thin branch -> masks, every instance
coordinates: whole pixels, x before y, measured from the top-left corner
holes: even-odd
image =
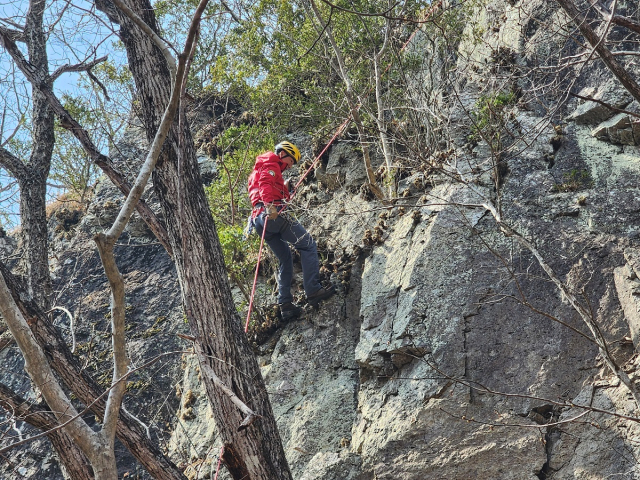
[[[477,390],[479,392],[499,396],[506,398],[521,398],[530,400],[534,400],[560,407],[584,409],[589,411],[603,414],[622,419],[631,421],[635,423],[640,423],[640,417],[618,413],[617,411],[603,409],[589,405],[585,405],[563,400],[561,401],[528,394],[511,393],[498,391],[489,388],[477,381],[454,377],[441,370],[434,364],[423,357],[419,357],[408,353],[405,354],[423,362],[443,377],[443,378],[459,384],[471,389]],[[420,378],[408,378],[408,380],[420,380]],[[397,377],[388,377],[394,379]]]
[[[392,11],[400,2],[395,2],[391,7],[386,10],[382,12],[370,13],[361,12],[353,10],[348,9],[334,4],[327,0],[320,0],[324,3],[334,9],[348,13],[356,15],[360,17],[382,17],[387,18],[388,13]]]
[[[63,307],[59,306],[54,306],[51,311],[55,310],[59,310],[64,312],[65,313],[66,313],[70,320],[70,329],[72,337],[72,344],[71,353],[75,353],[76,344],[75,329],[75,319],[74,317],[69,310]]]
[[[88,71],[94,67],[98,64],[103,62],[107,60],[108,56],[104,56],[87,63],[83,62],[78,64],[71,65],[67,64],[62,66],[58,68],[51,74],[50,81],[52,82],[59,78],[62,74],[72,72],[77,72]]]
[[[573,21],[583,35],[588,41],[608,68],[636,100],[640,102],[640,86],[624,67],[617,61],[609,49],[603,45],[603,35],[602,39],[591,27],[586,20],[585,16],[583,15],[572,0],[555,0],[565,11]]]
[[[570,95],[579,99],[590,101],[600,104],[604,106],[608,109],[615,112],[622,113],[638,118],[640,118],[640,113],[632,112],[628,110],[617,108],[601,100],[589,97],[582,96],[578,94],[572,93],[570,91]]]
[[[501,231],[508,237],[514,237],[518,242],[529,250],[537,260],[539,264],[551,280],[567,299],[574,309],[580,316],[589,329],[599,348],[599,352],[605,363],[611,371],[627,388],[634,398],[637,408],[640,408],[640,396],[634,382],[630,378],[626,372],[618,365],[613,357],[608,350],[607,344],[597,325],[593,319],[590,311],[583,306],[546,261],[534,245],[512,227],[503,222],[499,213],[493,205],[488,202],[483,205],[492,215]]]
[[[97,434],[82,420],[69,399],[56,380],[49,364],[43,352],[32,333],[26,320],[13,298],[3,275],[0,274],[0,311],[8,327],[16,341],[25,358],[25,368],[35,385],[42,393],[47,403],[54,412],[59,420],[69,427],[67,431],[78,444],[85,454],[90,458],[93,451],[91,444],[96,444]],[[4,450],[0,449],[0,453]]]
[[[15,27],[19,28],[19,30],[8,29],[4,27],[0,27],[0,31],[5,35],[9,36],[13,41],[25,43],[26,39],[25,34],[23,30],[24,27],[9,21],[8,19],[1,19],[3,21],[10,24]]]
[[[18,67],[33,86],[42,92],[56,115],[62,120],[61,125],[72,133],[78,140],[87,154],[95,163],[125,195],[129,194],[131,188],[126,178],[114,165],[111,159],[100,152],[89,136],[88,132],[70,115],[53,92],[48,78],[40,78],[31,65],[25,58],[14,42],[0,30],[0,42],[8,52]],[[158,218],[145,202],[141,200],[136,207],[141,217],[171,256],[173,253],[165,227],[160,222]]]
[[[209,0],[202,0],[192,20],[185,44],[185,53],[180,55],[178,65],[173,77],[173,87],[171,96],[144,163],[129,194],[110,229],[105,233],[96,235],[94,239],[98,247],[103,266],[111,287],[112,297],[111,309],[113,354],[114,360],[113,384],[119,386],[111,391],[108,397],[103,426],[103,431],[109,442],[113,441],[118,414],[126,386],[120,383],[120,379],[126,376],[129,362],[126,354],[125,339],[125,303],[124,282],[116,264],[113,250],[115,243],[122,233],[142,195],[157,161],[175,116],[178,107],[184,79],[186,79],[190,56],[194,51],[200,17]]]
[[[592,412],[587,410],[586,410],[571,418],[555,422],[540,424],[536,423],[532,424],[508,423],[479,421],[474,418],[463,415],[461,416],[454,414],[440,407],[439,410],[454,418],[457,418],[464,421],[494,427],[507,427],[530,428],[537,428],[535,429],[545,428],[562,425],[563,424],[572,423],[582,417]]]
[[[231,16],[235,22],[236,21],[238,24],[242,24],[242,22],[240,18],[236,16],[234,12],[232,10],[224,0],[221,0],[221,4]]]
[[[211,366],[206,362],[200,362],[201,368],[203,368],[205,374],[209,376],[217,387],[226,395],[227,395],[232,403],[238,407],[241,412],[247,416],[238,427],[238,431],[241,431],[247,428],[257,419],[262,417],[248,407],[230,388],[225,385],[215,373]]]
[[[640,33],[640,22],[632,18],[622,16],[618,15],[612,15],[612,10],[615,12],[615,9],[610,10],[601,2],[597,0],[593,6],[598,11],[605,21],[611,21],[617,25],[625,27],[637,33]]]
[[[89,78],[95,83],[99,86],[102,91],[104,96],[107,101],[111,101],[111,99],[106,88],[102,82],[95,76],[91,70],[92,69],[88,69],[86,72]]]
[[[316,38],[310,47],[301,55],[296,59],[296,63],[300,66],[300,60],[310,53],[322,38],[326,30],[331,23],[334,10],[332,7],[329,12],[329,17],[322,29],[322,30],[317,32]]]
[[[123,397],[126,391],[126,384],[120,380],[126,377],[129,363],[126,349],[125,326],[125,290],[123,278],[118,269],[113,252],[113,242],[109,243],[105,234],[98,234],[94,238],[97,245],[104,270],[110,285],[111,295],[111,321],[113,358],[114,366],[112,378],[112,388],[107,398],[103,424],[101,432],[110,447],[112,446],[119,412]]]
[[[368,13],[347,9],[334,4],[327,0],[321,0],[322,2],[335,9],[362,17],[382,17],[388,20],[392,20],[419,25],[433,21],[430,18],[432,14],[441,6],[442,0],[440,0],[431,7],[422,20],[418,20],[402,17],[395,17],[388,15],[400,2],[394,3],[392,7],[383,12],[373,13]]]
[[[124,405],[123,403],[121,406],[121,410],[125,412],[128,416],[134,420],[145,430],[147,437],[150,441],[152,440],[149,426],[146,424],[136,416],[129,412]]]
[[[75,416],[71,418],[64,423],[60,423],[46,432],[34,435],[23,440],[4,447],[0,448],[0,454],[4,453],[12,449],[21,445],[26,444],[43,437],[54,431],[62,429],[70,423],[91,411],[93,406],[98,403],[101,399],[108,394],[113,386],[103,392],[87,405],[85,409],[80,412]],[[182,351],[173,351],[164,353],[158,355],[139,367],[130,370],[124,378],[120,379],[123,383],[128,377],[141,370],[147,368],[161,359],[166,356],[180,354],[191,354],[194,352]]]
[[[10,331],[7,330],[2,333],[0,333],[0,352],[2,352],[7,346],[11,345],[14,341],[13,336],[12,336]]]
[[[2,120],[0,128],[0,141],[3,143],[0,143],[0,147],[3,147],[9,143],[17,134],[23,124],[23,120],[22,119],[16,123],[14,128],[10,135],[2,142],[2,137],[4,136],[5,124],[7,108],[7,104],[4,105],[3,111]]]
[[[24,32],[25,28],[25,25],[22,25],[16,22],[12,19],[6,17],[2,17],[1,19],[0,17],[0,21],[12,26],[21,32]]]

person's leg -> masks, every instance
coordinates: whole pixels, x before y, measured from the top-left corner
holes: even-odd
[[[293,260],[289,246],[279,233],[284,227],[285,220],[279,217],[274,220],[268,220],[266,223],[267,230],[265,234],[265,241],[278,259],[279,263],[277,276],[279,296],[278,297],[278,304],[293,303],[293,297],[291,293],[291,286],[293,275]],[[260,215],[255,220],[256,231],[261,235],[264,227],[265,215]]]
[[[304,228],[301,224],[293,220],[288,219],[286,224],[280,231],[280,237],[294,246],[300,254],[303,273],[303,286],[307,297],[320,290],[323,286],[320,284],[319,263],[316,243],[312,237]]]
[[[278,299],[278,303],[281,304],[293,302],[293,297],[291,293],[291,287],[293,275],[293,261],[290,249],[288,244],[277,235],[265,240],[278,259],[279,263],[277,278],[279,294]]]

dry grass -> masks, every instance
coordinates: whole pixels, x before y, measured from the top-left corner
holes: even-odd
[[[46,215],[48,219],[54,214],[62,208],[66,208],[70,210],[80,210],[84,211],[86,208],[86,204],[81,202],[76,199],[74,195],[66,193],[58,196],[51,202],[47,204],[46,209]]]

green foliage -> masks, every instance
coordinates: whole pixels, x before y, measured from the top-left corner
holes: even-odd
[[[220,49],[220,54],[211,62],[211,82],[206,88],[217,93],[229,92],[237,98],[242,98],[246,108],[258,113],[273,125],[286,130],[300,129],[309,131],[330,124],[338,123],[347,116],[347,106],[344,101],[344,83],[336,73],[333,54],[324,37],[319,35],[318,26],[301,3],[276,0],[260,0],[248,6],[246,21],[229,29]],[[331,18],[331,28],[344,58],[354,90],[364,102],[374,102],[374,96],[365,94],[371,90],[373,66],[371,57],[382,46],[386,20],[381,16],[363,17],[336,10],[330,11],[329,7],[321,2],[317,2],[324,20]],[[366,12],[379,12],[388,10],[388,3],[380,1],[369,2],[361,1],[338,1],[340,7]],[[385,65],[397,59],[393,52],[414,28],[402,26],[394,29],[394,36],[380,64]],[[417,17],[430,3],[422,1],[407,1],[402,5],[402,16]],[[373,103],[370,111],[376,111]]]
[[[563,182],[555,185],[551,188],[553,192],[572,192],[593,187],[594,182],[589,171],[585,170],[573,169],[571,171],[563,173]]]
[[[506,121],[505,114],[505,110],[516,103],[517,97],[514,92],[499,92],[493,95],[483,95],[477,101],[474,109],[471,114],[473,120],[471,140],[476,142],[483,138],[495,150],[500,150],[502,134]]]
[[[210,67],[222,53],[226,36],[231,25],[232,20],[222,5],[218,2],[210,2],[205,10],[200,26],[200,35],[192,63],[187,86],[191,94],[199,94],[205,86],[211,83]],[[182,51],[186,37],[186,29],[188,25],[184,18],[190,18],[199,3],[197,0],[156,0],[154,4],[155,13],[160,27],[162,36],[170,42],[177,51]]]

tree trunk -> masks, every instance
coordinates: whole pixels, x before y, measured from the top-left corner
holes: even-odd
[[[0,406],[20,420],[29,424],[46,433],[48,438],[56,451],[61,462],[63,469],[71,480],[93,480],[94,478],[88,459],[68,434],[61,430],[47,431],[59,425],[59,423],[53,414],[43,406],[32,404],[25,399],[17,395],[10,389],[0,383]]]
[[[20,209],[23,245],[25,250],[28,288],[33,297],[46,309],[50,308],[52,290],[48,259],[48,241],[46,217],[46,182],[48,177],[55,140],[54,131],[54,115],[45,98],[37,88],[32,87],[32,148],[29,160],[24,171],[17,178],[20,189]],[[49,74],[45,32],[43,30],[43,19],[46,1],[42,0],[31,1],[25,24],[25,36],[29,60],[35,75],[43,79],[48,78]]]
[[[25,259],[29,294],[41,305],[47,310],[51,307],[52,291],[48,260],[48,241],[46,211],[46,181],[48,174],[48,168],[37,170],[29,167],[27,177],[18,179],[20,191],[20,209],[23,245],[25,250]]]
[[[90,406],[91,411],[100,418],[104,417],[106,399],[100,395],[105,392],[97,383],[79,364],[56,329],[49,323],[45,314],[36,303],[30,300],[23,285],[9,272],[5,265],[0,262],[0,273],[4,278],[10,290],[15,301],[27,320],[39,344],[44,346],[44,350],[52,367],[71,391],[86,405]],[[147,438],[146,434],[131,415],[121,410],[116,433],[118,438],[155,479],[166,480],[181,480],[185,478],[177,466],[167,459],[153,443]]]
[[[161,202],[182,290],[183,303],[195,341],[199,361],[214,372],[224,384],[230,387],[241,400],[262,417],[250,427],[238,433],[238,428],[243,420],[243,414],[215,384],[208,374],[203,376],[219,433],[231,456],[224,459],[233,477],[254,480],[292,479],[264,383],[256,360],[242,329],[242,325],[235,309],[216,229],[205,197],[190,131],[186,122],[180,131],[175,124],[165,144],[165,148],[154,173],[154,189]],[[106,1],[96,0],[96,5],[108,13],[121,27],[121,38],[126,47],[130,66],[138,91],[143,118],[149,141],[153,138],[170,95],[170,74],[164,57],[147,36],[124,15],[114,11]],[[126,0],[127,5],[157,31],[153,9],[148,0]]]

